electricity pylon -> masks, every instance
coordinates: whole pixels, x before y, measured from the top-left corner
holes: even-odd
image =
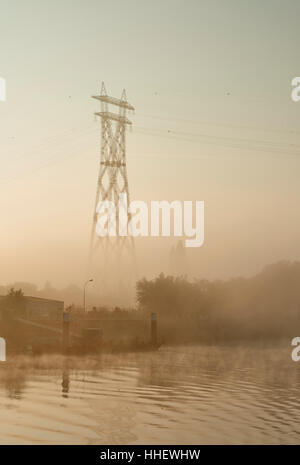
[[[128,288],[135,277],[135,264],[134,241],[132,236],[124,235],[119,229],[119,215],[125,215],[127,224],[130,225],[131,216],[127,207],[130,201],[126,163],[126,127],[132,124],[126,115],[127,110],[134,111],[134,107],[127,102],[126,93],[124,88],[120,99],[115,98],[107,95],[104,83],[102,83],[101,94],[91,96],[101,102],[101,111],[94,114],[101,118],[101,149],[99,173],[98,177],[90,246],[90,264],[93,269],[97,281],[102,292],[107,295],[118,295],[124,288]],[[101,215],[97,209],[100,201],[108,201],[113,202],[116,214],[115,236],[108,235],[101,238],[97,233],[97,223]],[[109,105],[113,105],[119,108],[119,113],[109,112]],[[123,198],[126,193],[126,204]]]

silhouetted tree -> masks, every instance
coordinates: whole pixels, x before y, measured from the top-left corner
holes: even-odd
[[[15,290],[14,288],[11,288],[7,294],[1,301],[1,308],[4,313],[9,316],[14,316],[21,317],[25,316],[25,300],[23,291],[20,289]]]

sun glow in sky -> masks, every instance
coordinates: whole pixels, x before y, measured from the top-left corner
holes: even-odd
[[[7,102],[0,102],[0,198],[1,220],[0,234],[1,254],[0,283],[18,280],[33,281],[41,286],[47,279],[57,286],[82,282],[85,271],[99,160],[100,126],[92,114],[100,108],[90,96],[100,91],[101,81],[105,81],[108,93],[118,98],[126,87],[128,100],[136,109],[132,130],[127,137],[128,174],[131,197],[138,200],[205,200],[205,245],[188,251],[191,276],[220,278],[257,273],[265,264],[283,259],[300,259],[299,229],[300,105],[290,99],[292,77],[300,75],[298,42],[300,5],[296,0],[280,1],[200,0],[128,1],[20,1],[0,2],[0,74],[7,82]],[[149,275],[168,270],[169,249],[176,239],[145,239],[137,241],[142,273]]]

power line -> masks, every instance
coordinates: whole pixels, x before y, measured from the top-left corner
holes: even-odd
[[[167,117],[163,117],[158,115],[144,114],[140,114],[136,115],[146,118],[150,118],[156,120],[166,121],[170,121],[174,122],[192,124],[200,126],[208,126],[221,127],[235,129],[242,129],[250,131],[267,132],[289,134],[300,135],[300,131],[293,129],[271,128],[254,126],[220,122],[202,121],[194,119],[173,118]]]
[[[165,130],[157,128],[147,128],[136,126],[136,132],[155,137],[162,137],[171,139],[184,140],[190,142],[195,142],[200,139],[204,144],[222,146],[233,148],[265,152],[269,153],[288,154],[298,156],[300,155],[300,144],[287,143],[250,139],[221,136],[217,136],[201,133],[193,133],[175,130],[171,129]]]

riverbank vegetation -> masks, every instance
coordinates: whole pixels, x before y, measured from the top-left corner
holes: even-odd
[[[161,337],[169,342],[200,342],[213,343],[221,341],[254,340],[265,340],[271,338],[291,338],[296,335],[300,317],[300,262],[281,262],[265,267],[261,273],[249,278],[237,278],[225,281],[219,280],[215,281],[199,280],[190,281],[183,277],[174,277],[161,274],[153,280],[142,279],[137,284],[137,302],[141,312],[157,312],[159,317],[159,329]]]

